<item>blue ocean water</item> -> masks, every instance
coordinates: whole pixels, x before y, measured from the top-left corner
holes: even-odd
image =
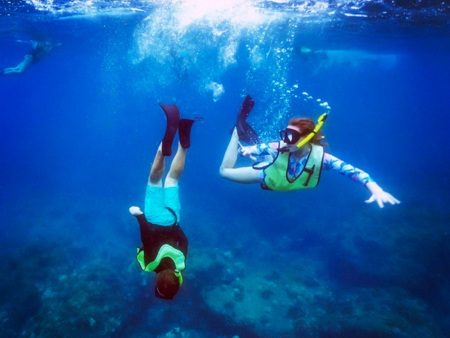
[[[0,10],[0,69],[18,65],[31,48],[30,41],[46,39],[54,48],[22,74],[0,74],[0,337],[450,337],[450,272],[449,153],[450,56],[449,3],[445,1],[187,1],[31,1],[4,2]],[[333,172],[323,172],[318,188],[300,192],[280,193],[265,191],[256,185],[240,185],[220,178],[219,169],[240,104],[247,93],[257,102],[248,120],[264,141],[274,140],[292,116],[308,116],[316,120],[325,110],[330,115],[323,129],[328,145],[326,151],[368,172],[378,184],[403,202],[383,209],[363,203],[371,194],[362,186]],[[183,117],[203,117],[194,126],[185,170],[180,183],[183,228],[189,238],[189,253],[183,286],[173,302],[153,298],[154,275],[140,271],[134,253],[140,242],[137,221],[127,212],[130,205],[143,205],[148,172],[165,127],[165,118],[158,103],[177,103]],[[251,163],[240,158],[239,166]]]

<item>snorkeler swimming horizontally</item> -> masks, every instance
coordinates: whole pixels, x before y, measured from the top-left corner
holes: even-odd
[[[259,183],[263,189],[278,191],[290,191],[316,187],[319,183],[322,170],[333,170],[365,186],[372,193],[365,203],[371,203],[376,201],[379,207],[383,209],[385,202],[394,205],[401,202],[385,191],[364,171],[355,167],[324,151],[323,137],[320,129],[325,121],[328,115],[324,113],[319,119],[317,125],[310,118],[300,117],[290,119],[287,128],[280,132],[281,141],[268,143],[259,143],[259,139],[256,133],[246,121],[254,105],[253,99],[248,94],[244,100],[238,115],[237,121],[220,167],[220,175],[224,178],[239,183]],[[234,168],[239,154],[253,159],[258,158],[265,158],[258,165]],[[251,145],[242,147],[241,141]]]
[[[0,74],[20,74],[24,72],[34,63],[38,62],[41,58],[50,53],[54,46],[50,41],[44,40],[31,40],[32,48],[29,53],[26,54],[23,59],[17,66],[4,68],[5,69],[0,70]]]

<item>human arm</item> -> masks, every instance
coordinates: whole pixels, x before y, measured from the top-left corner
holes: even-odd
[[[138,221],[140,229],[141,239],[143,243],[147,235],[148,222],[144,214],[139,207],[135,206],[133,206],[129,208],[129,212],[134,216],[135,216]]]
[[[137,218],[139,224],[141,228],[141,229],[147,226],[147,220],[144,214],[139,207],[135,206],[133,206],[129,208],[130,213]]]
[[[332,155],[326,153],[324,154],[323,169],[326,170],[333,170],[355,181],[359,182],[369,189],[372,194],[370,198],[364,202],[371,203],[376,201],[379,207],[382,208],[384,207],[384,203],[389,203],[393,205],[401,203],[401,202],[385,191],[371,178],[369,174],[364,171],[349,164],[339,159]]]
[[[240,153],[242,156],[251,157],[251,158],[259,156],[276,156],[276,154],[278,150],[278,142],[274,142],[270,143],[265,143],[248,146],[242,146],[240,143]]]

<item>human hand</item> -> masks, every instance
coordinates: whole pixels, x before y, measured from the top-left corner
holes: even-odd
[[[239,141],[239,152],[241,156],[249,157],[250,158],[255,161],[256,161],[256,157],[252,155],[254,151],[254,146],[243,146]]]
[[[364,202],[369,203],[371,203],[375,201],[376,201],[379,207],[382,208],[384,207],[384,203],[389,203],[392,205],[398,204],[401,202],[398,200],[390,194],[384,191],[383,190],[380,186],[374,182],[370,182],[366,184],[366,187],[370,190],[372,194],[370,198]]]
[[[143,213],[140,208],[136,206],[133,206],[129,208],[129,212],[134,216],[138,216],[143,214]]]

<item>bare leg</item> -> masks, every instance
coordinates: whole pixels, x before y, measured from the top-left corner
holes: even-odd
[[[239,139],[236,128],[234,128],[233,131],[229,144],[226,151],[220,168],[220,172],[223,177],[222,172],[227,169],[232,168],[234,168],[235,165],[237,160],[238,152]]]
[[[151,169],[148,181],[150,185],[162,187],[162,177],[164,173],[165,169],[165,161],[164,157],[162,153],[162,143],[161,143],[158,148]]]
[[[236,128],[234,128],[231,138],[223,159],[222,163],[220,167],[220,175],[225,178],[239,183],[255,183],[259,182],[259,172],[251,167],[234,168],[236,163],[238,154],[239,138]]]
[[[177,186],[180,177],[183,172],[185,164],[186,154],[187,150],[186,149],[182,147],[180,143],[178,143],[178,148],[174,158],[173,159],[167,176],[165,182],[164,186],[166,187]]]

